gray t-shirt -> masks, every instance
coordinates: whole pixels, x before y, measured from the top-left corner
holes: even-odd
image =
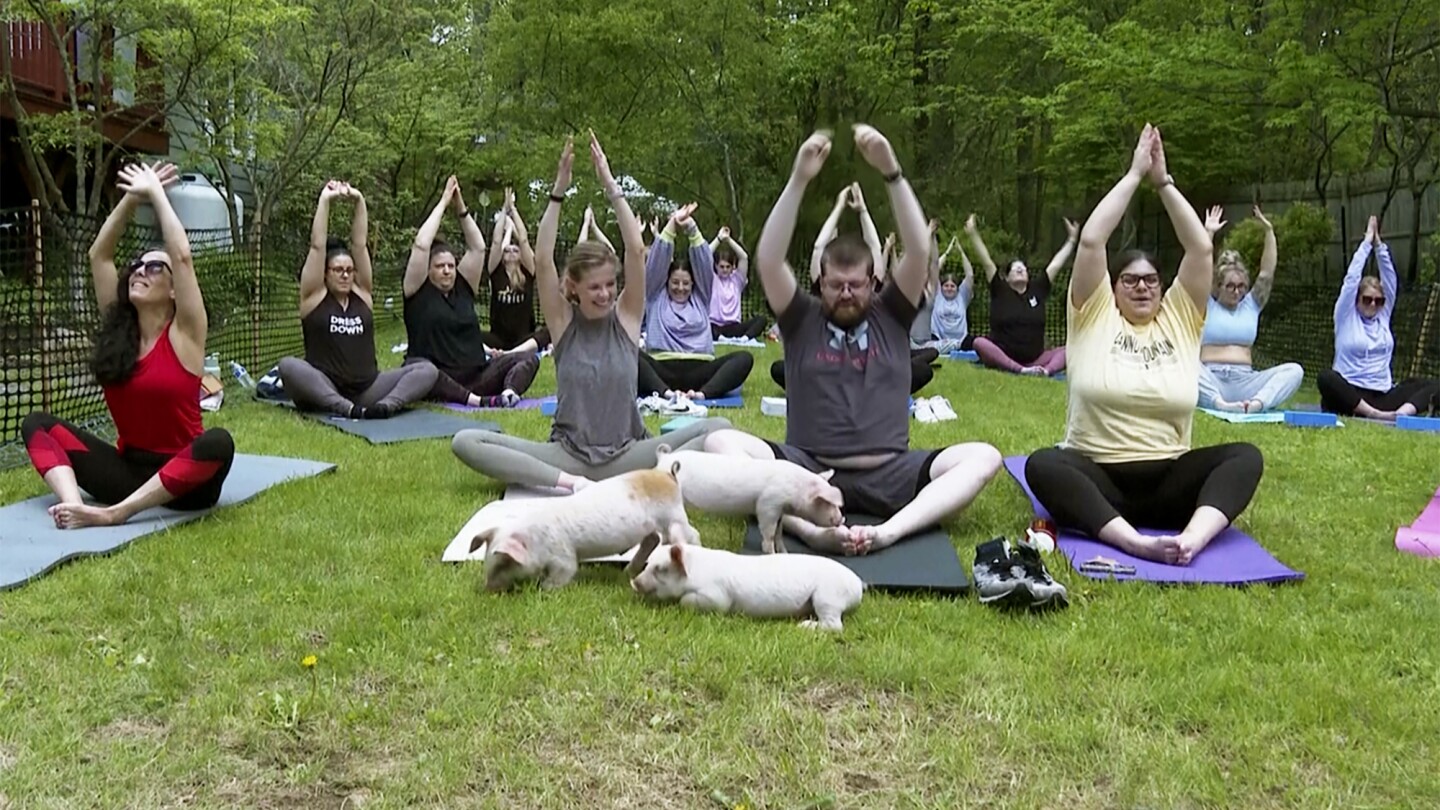
[[[911,379],[908,331],[917,311],[895,284],[886,284],[873,300],[865,321],[848,333],[827,321],[818,299],[800,290],[777,319],[784,345],[788,420],[785,442],[817,456],[839,457],[905,451],[909,448],[909,390]]]
[[[918,348],[932,340],[931,329],[931,324],[934,301],[932,296],[926,295],[922,299],[922,303],[909,329],[909,334],[911,345]]]
[[[550,440],[561,444],[571,455],[593,466],[608,463],[635,442],[649,437],[636,407],[639,346],[625,331],[614,309],[602,318],[587,321],[573,305],[571,322],[553,346],[557,391],[557,406]]]

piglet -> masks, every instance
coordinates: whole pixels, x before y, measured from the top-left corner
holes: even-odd
[[[694,451],[672,452],[667,444],[657,447],[657,468],[664,469],[671,463],[682,462],[680,481],[686,506],[721,515],[755,515],[761,534],[763,551],[767,554],[785,551],[780,524],[784,515],[794,515],[824,529],[843,525],[843,494],[829,482],[835,471],[817,474],[787,460],[759,459]]]
[[[667,470],[655,469],[638,470],[594,483],[569,496],[503,502],[495,524],[475,536],[469,548],[472,554],[485,545],[486,590],[502,591],[522,582],[539,579],[541,588],[561,588],[573,579],[582,560],[622,553],[654,532],[677,544],[699,544],[699,535],[687,519],[678,478],[679,462],[674,462]]]
[[[735,613],[757,618],[806,618],[800,626],[831,631],[842,631],[842,615],[859,605],[865,586],[856,574],[833,559],[807,554],[747,555],[689,545],[669,544],[662,546],[659,533],[648,535],[626,570],[631,579],[631,588],[642,596],[664,602],[678,601],[684,606],[703,611]]]

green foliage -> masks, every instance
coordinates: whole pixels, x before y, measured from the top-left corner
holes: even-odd
[[[1304,202],[1291,204],[1281,215],[1271,218],[1275,228],[1277,247],[1277,267],[1280,278],[1298,282],[1306,270],[1312,269],[1321,263],[1325,252],[1333,237],[1335,225],[1327,210],[1316,205]],[[1265,228],[1258,219],[1250,217],[1231,228],[1224,238],[1223,249],[1238,251],[1252,276],[1259,271],[1265,238]]]

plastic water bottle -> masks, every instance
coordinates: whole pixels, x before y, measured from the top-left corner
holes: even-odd
[[[231,372],[242,387],[249,389],[255,388],[256,384],[250,376],[245,368],[236,362],[232,361],[230,365]]]
[[[204,364],[204,371],[206,375],[212,376],[218,378],[221,373],[221,369],[218,354],[211,354],[206,356]]]

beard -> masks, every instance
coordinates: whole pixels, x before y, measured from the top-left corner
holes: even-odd
[[[853,300],[849,302],[828,305],[822,304],[822,311],[826,318],[836,326],[847,330],[852,329],[864,321],[868,310],[868,301],[864,304]]]

